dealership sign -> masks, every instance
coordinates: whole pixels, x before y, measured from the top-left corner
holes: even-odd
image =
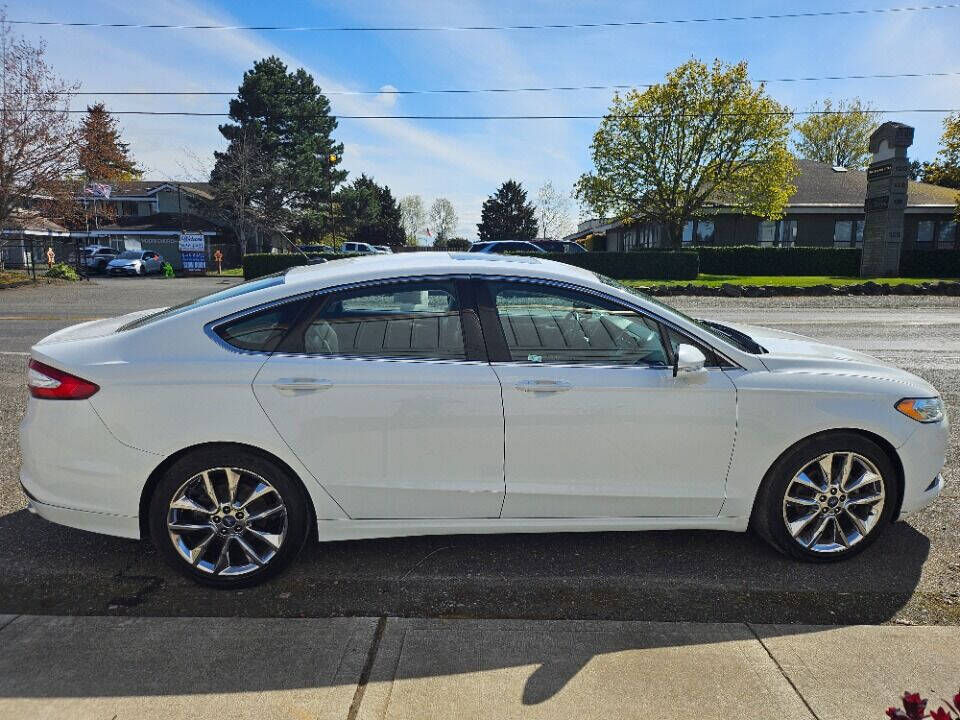
[[[179,238],[179,242],[178,246],[181,256],[182,265],[184,270],[194,272],[204,272],[206,269],[206,249],[204,236],[201,234],[181,234]]]

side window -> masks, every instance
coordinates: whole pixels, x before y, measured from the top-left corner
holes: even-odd
[[[373,286],[332,294],[325,299],[316,315],[306,324],[301,341],[304,353],[312,354],[407,359],[446,359],[461,360],[466,358],[456,289],[452,282],[414,281]]]
[[[215,331],[223,341],[241,350],[272,353],[286,334],[294,325],[307,303],[307,298],[270,307],[254,314],[241,317],[216,327]]]
[[[568,290],[524,283],[492,282],[490,288],[512,360],[532,363],[667,366],[668,360],[657,323],[631,310],[598,298]]]

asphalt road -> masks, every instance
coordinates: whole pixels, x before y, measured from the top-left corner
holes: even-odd
[[[713,532],[665,532],[438,537],[345,542],[311,546],[285,574],[264,586],[233,593],[201,589],[168,570],[149,544],[106,537],[52,525],[29,514],[17,482],[18,458],[16,430],[25,405],[25,355],[31,343],[61,327],[90,319],[176,303],[235,281],[210,279],[105,279],[82,284],[44,285],[0,291],[0,613],[268,616],[391,615],[442,617],[553,618],[825,623],[884,622],[960,624],[960,490],[956,487],[958,436],[954,431],[946,471],[947,491],[931,508],[889,528],[875,545],[856,559],[837,565],[797,565],[749,535]],[[889,296],[755,299],[673,298],[670,302],[697,315],[783,328],[871,353],[921,375],[938,386],[953,409],[960,406],[960,298]]]

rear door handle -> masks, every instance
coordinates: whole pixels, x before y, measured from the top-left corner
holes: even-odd
[[[325,379],[307,378],[279,378],[273,383],[273,387],[283,394],[288,395],[294,395],[314,392],[331,388],[334,384],[330,381]]]
[[[573,387],[570,382],[559,380],[526,380],[520,381],[515,384],[516,389],[526,392],[545,393],[550,393],[568,391]]]

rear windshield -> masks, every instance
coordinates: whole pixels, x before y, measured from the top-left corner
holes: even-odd
[[[150,323],[177,315],[190,310],[267,288],[282,285],[285,281],[286,269],[284,271],[245,282],[227,289],[212,293],[134,320],[118,328],[117,333],[143,326]]]

